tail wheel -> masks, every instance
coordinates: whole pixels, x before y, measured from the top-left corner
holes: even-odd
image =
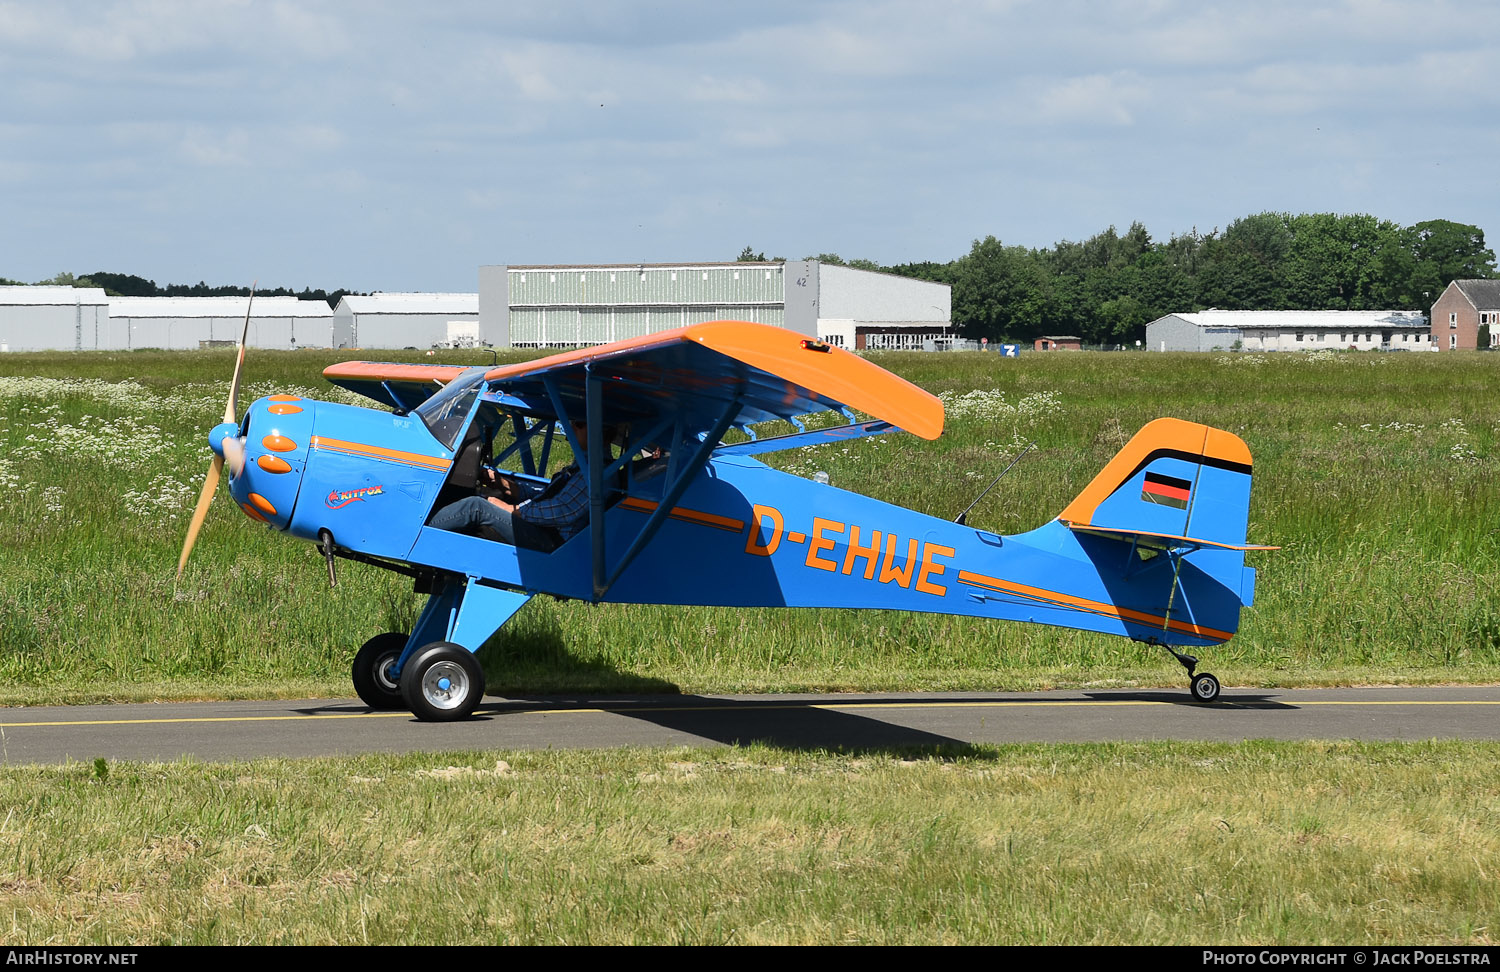
[[[1217,700],[1220,694],[1220,684],[1216,677],[1207,673],[1200,673],[1192,677],[1190,689],[1194,701],[1202,703],[1211,703]]]
[[[369,707],[376,710],[394,710],[405,706],[398,681],[390,675],[390,671],[404,650],[409,636],[399,632],[387,632],[369,639],[355,655],[352,666],[351,677],[356,694]]]
[[[484,691],[483,670],[474,655],[460,645],[446,642],[435,642],[418,650],[403,667],[400,679],[401,694],[406,706],[422,721],[454,721],[468,717],[481,701]]]

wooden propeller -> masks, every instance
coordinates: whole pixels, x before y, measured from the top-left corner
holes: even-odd
[[[230,460],[232,476],[239,476],[244,470],[244,441],[235,437],[226,437],[221,445],[223,454],[214,454],[193,514],[179,559],[177,574],[179,580],[214,497],[227,456]],[[238,399],[255,287],[253,283],[235,364],[223,421],[230,424],[236,421]]]

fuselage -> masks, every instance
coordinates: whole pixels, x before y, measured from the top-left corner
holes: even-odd
[[[1212,575],[1239,577],[1234,552],[1201,551],[1174,567],[1167,557],[1139,560],[1120,542],[1076,533],[1055,520],[1020,536],[1004,536],[967,527],[773,469],[748,456],[719,456],[698,471],[662,526],[601,599],[621,603],[907,610],[1037,622],[1182,645],[1214,644],[1229,639],[1237,626],[1242,592]],[[243,426],[246,457],[244,471],[230,480],[231,493],[248,515],[294,537],[317,541],[326,531],[343,550],[474,578],[519,591],[590,600],[592,539],[586,529],[552,552],[531,550],[425,526],[454,463],[454,449],[437,438],[420,416],[274,395],[253,403]],[[603,535],[606,563],[612,563],[628,548],[658,505],[664,476],[639,482],[606,509]],[[1173,598],[1175,570],[1180,610],[1162,610]]]

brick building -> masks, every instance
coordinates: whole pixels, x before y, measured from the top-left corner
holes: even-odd
[[[1500,279],[1453,280],[1432,306],[1431,331],[1433,345],[1442,351],[1457,350],[1477,350],[1480,326],[1487,325],[1489,334],[1487,348],[1500,347]]]

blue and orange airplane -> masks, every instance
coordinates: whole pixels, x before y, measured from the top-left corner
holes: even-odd
[[[455,720],[473,713],[485,690],[475,652],[537,593],[600,603],[895,609],[1021,621],[1115,634],[1167,648],[1187,668],[1195,701],[1215,702],[1221,687],[1183,648],[1222,644],[1237,631],[1241,606],[1251,606],[1256,572],[1245,565],[1246,541],[1252,458],[1243,441],[1229,432],[1166,417],[1147,424],[1057,518],[1025,534],[1005,536],[937,518],[773,469],[756,458],[768,452],[903,430],[927,440],[941,435],[945,413],[939,399],[861,357],[776,326],[720,320],[501,367],[348,362],[325,369],[328,380],[386,406],[378,409],[275,395],[258,400],[236,421],[243,341],[223,422],[208,435],[214,457],[181,553],[180,576],[227,461],[230,493],[247,515],[277,531],[319,544],[333,581],[338,557],[409,574],[429,599],[412,631],[377,634],[355,654],[352,675],[357,694],[374,709],[408,708],[423,720]],[[540,484],[558,437],[564,437],[588,484],[589,524],[553,550],[530,549],[430,526],[435,512],[478,491],[492,468]],[[829,411],[844,413],[847,424],[808,431],[801,417]],[[755,425],[783,419],[800,430],[772,438],[756,438]],[[730,429],[743,430],[743,442],[723,443]]]

